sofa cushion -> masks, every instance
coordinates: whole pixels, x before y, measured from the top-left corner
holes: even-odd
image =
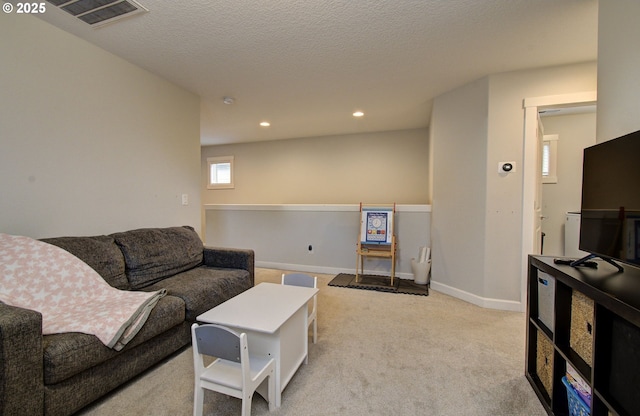
[[[203,263],[203,244],[199,237],[192,227],[184,227],[158,228],[141,229],[112,234],[112,236],[124,255],[127,276],[132,289],[139,289],[180,272],[188,270]]]
[[[83,237],[62,237],[41,239],[41,241],[57,246],[63,249],[77,257],[88,265],[101,275],[103,279],[113,287],[125,290],[131,288],[125,274],[125,264],[123,254],[116,244],[113,238],[109,236],[101,235],[103,236]]]
[[[180,297],[166,296],[159,300],[142,328],[122,351],[116,351],[105,346],[96,336],[82,333],[62,333],[43,336],[44,363],[44,384],[55,384],[103,362],[136,346],[184,322],[185,318],[185,303]]]
[[[248,271],[240,269],[231,269],[200,266],[161,281],[144,289],[146,291],[166,289],[168,295],[180,297],[185,301],[186,311],[186,319],[190,322],[194,322],[197,316],[252,287],[251,277]]]

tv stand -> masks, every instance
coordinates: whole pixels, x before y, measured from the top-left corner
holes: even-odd
[[[577,267],[593,258],[599,257],[599,256],[592,254],[590,254],[580,259],[574,261],[570,263],[570,266],[575,267]],[[602,257],[600,257],[603,260],[608,263],[612,265],[617,269],[619,273],[623,273],[624,272],[624,268],[610,259]]]
[[[640,415],[640,324],[640,268],[629,265],[622,274],[610,265],[602,262],[597,269],[586,267],[578,268],[555,263],[553,257],[530,256],[528,265],[527,332],[525,375],[548,415],[565,416],[570,415],[567,392],[562,380],[570,366],[589,387],[592,394],[590,416],[623,416]]]

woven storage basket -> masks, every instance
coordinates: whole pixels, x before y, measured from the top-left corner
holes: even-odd
[[[537,343],[536,372],[548,395],[551,396],[553,384],[553,362],[554,348],[550,341],[540,333],[538,332]]]
[[[592,300],[576,290],[572,291],[571,315],[570,338],[570,347],[590,366],[592,366],[592,348],[593,338],[592,334],[594,311],[594,304]]]

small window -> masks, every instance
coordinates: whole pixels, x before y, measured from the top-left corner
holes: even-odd
[[[209,181],[207,187],[209,189],[227,189],[234,188],[233,174],[234,156],[225,156],[223,157],[217,157],[207,158],[208,170],[208,175]]]
[[[543,139],[542,158],[542,183],[558,183],[557,172],[557,149],[558,135],[544,135]]]

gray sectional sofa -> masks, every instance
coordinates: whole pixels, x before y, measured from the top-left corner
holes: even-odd
[[[42,336],[42,316],[37,312],[0,303],[0,415],[69,415],[77,411],[190,343],[190,326],[198,315],[240,293],[254,285],[254,254],[252,250],[206,248],[192,227],[172,227],[167,228],[141,229],[94,237],[61,237],[41,240],[62,248],[80,258],[100,274],[111,286],[124,290],[154,291],[165,288],[167,294],[160,299],[140,331],[120,352],[103,345],[96,336],[79,333],[63,333]]]

